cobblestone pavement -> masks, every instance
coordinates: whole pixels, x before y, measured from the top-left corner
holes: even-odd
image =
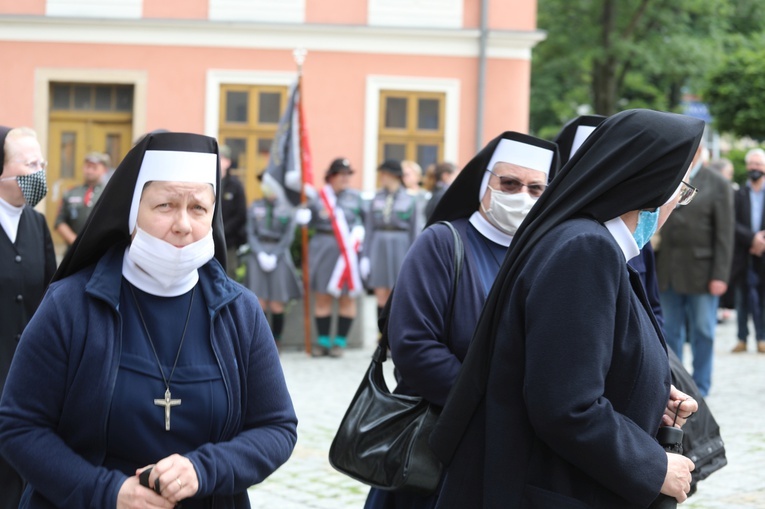
[[[368,487],[335,471],[328,463],[327,454],[336,429],[369,363],[376,337],[374,329],[365,331],[364,347],[348,351],[342,359],[312,359],[297,351],[283,352],[281,357],[287,381],[299,419],[298,442],[290,460],[262,484],[250,489],[253,509],[362,509]],[[728,465],[698,484],[698,492],[680,507],[691,509],[744,509],[765,508],[765,423],[765,354],[756,354],[752,344],[748,353],[729,354],[736,341],[735,315],[718,327],[712,389],[707,401],[719,424],[726,447]],[[690,359],[689,351],[685,357],[686,365]]]

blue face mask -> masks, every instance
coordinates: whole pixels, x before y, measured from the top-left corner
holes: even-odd
[[[644,247],[656,231],[658,226],[658,222],[660,210],[658,207],[655,211],[640,210],[636,228],[633,237],[641,250]]]

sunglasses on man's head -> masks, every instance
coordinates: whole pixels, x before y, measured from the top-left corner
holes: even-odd
[[[538,197],[543,193],[547,186],[544,184],[531,184],[527,185],[515,178],[510,176],[502,176],[498,175],[492,171],[487,169],[487,171],[498,178],[500,182],[500,190],[505,193],[514,194],[520,192],[524,187],[528,190],[528,194],[533,197]]]

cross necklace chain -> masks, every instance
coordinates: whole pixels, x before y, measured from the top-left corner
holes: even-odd
[[[171,407],[181,405],[181,399],[173,399],[170,390],[170,382],[175,371],[186,334],[189,322],[195,294],[196,286],[192,290],[190,301],[186,319],[175,360],[171,371],[169,377],[165,377],[163,369],[153,342],[134,291],[131,284],[130,290],[146,335],[154,355],[164,383],[166,390],[163,398],[153,399],[154,405],[164,407],[165,419],[165,430],[170,431],[170,423]]]

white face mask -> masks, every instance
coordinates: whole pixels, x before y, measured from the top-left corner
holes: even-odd
[[[178,248],[167,242],[149,234],[136,226],[136,234],[131,243],[128,253],[129,258],[141,269],[167,289],[181,281],[213,258],[215,251],[212,230],[203,238],[182,248]]]
[[[513,194],[505,193],[494,189],[488,185],[487,189],[491,192],[490,204],[488,209],[484,208],[482,203],[481,207],[487,218],[490,223],[501,231],[509,235],[514,235],[520,225],[538,199],[532,197],[527,193],[522,192]]]

